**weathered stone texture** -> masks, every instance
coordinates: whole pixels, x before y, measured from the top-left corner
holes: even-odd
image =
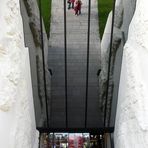
[[[109,91],[107,110],[107,118],[109,119],[110,112],[112,100],[113,96],[113,91],[115,96],[116,94],[117,96],[117,90],[120,72],[120,66],[121,60],[119,59],[118,63],[116,66],[117,61],[116,60],[116,55],[120,56],[122,59],[122,51],[123,45],[127,38],[128,28],[134,13],[136,0],[124,1],[120,0],[116,2],[115,13],[114,26],[113,37],[111,54],[110,69]],[[111,26],[112,22],[112,14],[110,13],[104,34],[102,39],[101,46],[101,52],[102,70],[100,75],[100,79],[101,89],[102,90],[100,94],[102,103],[102,108],[104,108],[106,95],[107,89],[107,82],[108,66],[109,62],[108,60],[109,58],[110,42],[111,28],[108,26]],[[114,73],[115,71],[119,73],[119,75],[118,75]],[[125,40],[124,41],[123,34],[125,38]]]
[[[31,66],[31,70],[33,87],[33,91],[35,108],[36,118],[37,126],[42,127],[46,122],[46,112],[45,97],[44,78],[43,66],[42,51],[41,32],[40,20],[40,16],[38,7],[37,2],[36,0],[24,0],[22,1],[21,2],[21,9],[23,20],[24,25],[25,41],[26,46],[29,47],[29,50],[31,62],[30,61]],[[43,31],[43,38],[45,58],[45,65],[46,77],[46,81],[48,101],[50,101],[50,74],[48,70],[47,60],[48,52],[48,40],[46,32],[45,31],[44,24],[42,21]]]
[[[1,69],[0,74],[0,140],[0,148],[37,148],[38,140],[38,133],[35,127],[35,118],[33,106],[32,86],[31,81],[30,70],[29,61],[30,63],[29,57],[28,48],[25,47],[24,42],[24,38],[22,20],[20,12],[20,5],[19,0],[7,0],[1,1],[0,10],[0,31],[1,29],[0,38],[0,65]]]

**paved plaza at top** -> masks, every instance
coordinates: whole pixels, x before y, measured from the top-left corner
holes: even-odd
[[[82,14],[76,17],[73,9],[67,10],[67,51],[68,89],[68,128],[84,128],[85,122],[85,118],[86,80],[86,73],[87,51],[87,40],[88,18],[88,0],[82,0]],[[51,81],[51,98],[52,96],[51,109],[52,112],[51,117],[51,127],[56,128],[65,128],[65,84],[64,45],[64,13],[63,0],[52,0],[52,9],[51,26],[49,44],[49,53],[48,60],[49,68],[51,68],[53,73]],[[98,83],[97,72],[100,67],[100,41],[99,36],[98,17],[97,0],[91,0],[91,4],[90,37],[90,51],[89,74],[88,99],[88,115],[87,128],[96,128],[102,126],[101,115],[99,108],[99,94]]]

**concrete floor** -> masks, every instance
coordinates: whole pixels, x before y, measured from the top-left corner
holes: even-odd
[[[68,76],[68,128],[84,128],[85,122],[85,109],[86,79],[87,45],[88,11],[88,0],[83,0],[82,10],[82,14],[79,16],[74,16],[74,9],[67,10],[67,40]],[[65,128],[65,88],[64,55],[64,21],[63,0],[52,0],[52,9],[51,28],[49,44],[49,58],[48,63],[53,72],[51,83],[52,90],[51,91],[52,100],[51,107],[52,112],[51,117],[51,121],[50,126],[53,128]],[[101,113],[99,109],[99,92],[98,85],[97,72],[100,67],[100,44],[98,22],[98,18],[97,1],[93,0],[91,2],[91,20],[90,43],[90,47],[89,80],[88,103],[88,115],[87,128],[97,128],[103,126],[101,118]]]

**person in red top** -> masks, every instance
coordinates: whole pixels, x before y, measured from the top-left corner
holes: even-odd
[[[81,0],[77,0],[76,2],[75,11],[75,15],[77,15],[81,14],[81,10],[82,2]]]

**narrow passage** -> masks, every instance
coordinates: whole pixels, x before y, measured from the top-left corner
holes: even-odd
[[[68,83],[68,128],[84,128],[85,124],[85,113],[86,75],[87,50],[87,40],[88,18],[88,0],[82,0],[82,14],[78,16],[75,15],[73,9],[67,9],[67,55]],[[52,0],[52,10],[51,27],[49,45],[49,53],[48,60],[49,68],[52,69],[51,90],[51,96],[52,100],[51,107],[51,115],[50,124],[51,128],[65,128],[65,80],[64,57],[64,19],[63,4],[63,0]],[[99,92],[98,83],[97,72],[100,67],[100,41],[99,36],[98,17],[97,0],[91,0],[91,17],[90,42],[90,51],[89,74],[88,99],[88,103],[87,128],[96,128],[103,127],[102,118],[101,112],[99,108]]]

